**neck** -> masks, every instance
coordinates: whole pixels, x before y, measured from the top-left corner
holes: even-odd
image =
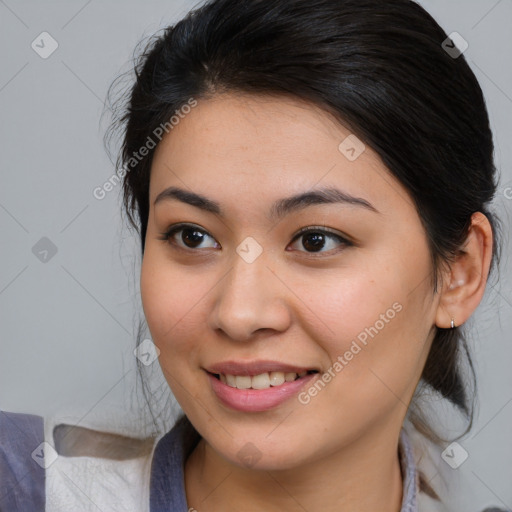
[[[186,494],[189,505],[202,512],[213,512],[230,510],[235,502],[237,510],[264,511],[313,510],[355,512],[400,512],[402,500],[402,478],[398,452],[398,436],[395,428],[368,432],[347,446],[322,458],[292,469],[267,471],[241,468],[221,457],[203,438],[186,462],[185,471]]]

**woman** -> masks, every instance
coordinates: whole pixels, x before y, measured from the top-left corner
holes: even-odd
[[[11,507],[37,503],[49,510],[197,510],[420,511],[445,509],[436,492],[418,470],[410,434],[415,428],[434,441],[440,437],[422,417],[418,399],[421,389],[434,390],[471,419],[471,399],[460,364],[467,352],[462,327],[480,303],[497,253],[496,220],[488,208],[496,188],[492,138],[484,99],[478,82],[454,43],[425,10],[410,0],[320,0],[314,3],[304,0],[213,0],[168,29],[147,47],[136,66],[136,79],[118,123],[124,133],[118,172],[123,178],[126,212],[142,238],[141,294],[145,315],[163,374],[185,414],[170,432],[154,440],[138,440],[92,429],[67,427],[31,417],[4,415],[5,431],[32,432],[31,446],[46,441],[32,457],[44,459],[45,486],[38,468],[23,492],[10,492]],[[11,482],[28,470],[13,449],[5,450]]]

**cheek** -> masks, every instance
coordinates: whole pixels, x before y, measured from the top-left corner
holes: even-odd
[[[180,266],[166,258],[165,253],[155,250],[150,245],[146,250],[142,263],[140,284],[142,301],[145,317],[154,342],[161,352],[160,359],[161,363],[170,363],[178,361],[178,355],[186,354],[187,358],[191,358],[198,343],[194,344],[193,339],[200,340],[199,336],[193,336],[194,330],[205,323],[197,320],[202,308],[201,304],[211,287],[206,273],[201,273],[191,267]]]
[[[375,396],[388,395],[393,400],[409,393],[414,382],[419,378],[428,347],[427,340],[431,322],[431,304],[424,299],[431,293],[427,279],[418,287],[418,275],[427,273],[429,266],[428,256],[415,258],[416,265],[397,264],[396,257],[393,262],[387,258],[375,259],[371,267],[353,272],[344,269],[319,281],[312,277],[296,283],[296,293],[304,299],[303,313],[311,319],[309,336],[320,344],[331,361],[330,373],[336,375],[330,380],[338,382],[332,388],[334,393],[342,393],[350,403],[375,402]]]
[[[184,340],[190,339],[183,336],[183,328],[191,313],[191,294],[195,288],[183,282],[181,275],[169,261],[165,261],[150,245],[145,252],[142,264],[140,281],[141,297],[145,316],[152,340],[160,352],[158,362],[165,378],[176,399],[181,403],[187,403],[187,398],[193,391],[187,381],[184,362],[191,355]]]
[[[299,315],[312,320],[308,323],[311,329],[310,335],[324,346],[331,355],[339,355],[350,348],[351,340],[358,340],[362,345],[375,336],[390,330],[390,325],[400,323],[399,317],[404,307],[405,296],[404,291],[405,285],[399,280],[394,279],[389,271],[361,269],[343,268],[323,273],[320,280],[318,274],[302,275],[299,281],[296,277],[293,283],[294,292],[301,300],[303,304]],[[375,264],[376,269],[385,268]],[[290,284],[291,275],[287,280]]]

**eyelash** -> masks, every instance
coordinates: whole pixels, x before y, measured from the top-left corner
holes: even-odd
[[[211,237],[211,235],[206,231],[192,224],[181,223],[172,226],[165,232],[160,235],[159,239],[180,250],[196,252],[200,249],[189,248],[178,245],[172,238],[175,234],[186,229],[193,229]],[[321,226],[309,226],[300,229],[293,237],[291,243],[293,243],[303,235],[313,233],[326,235],[331,238],[337,239],[343,246],[348,247],[355,245],[344,237]],[[316,255],[329,254],[335,251],[336,253],[340,251],[339,249],[337,250],[323,251],[317,252],[299,251],[314,257],[319,257]]]

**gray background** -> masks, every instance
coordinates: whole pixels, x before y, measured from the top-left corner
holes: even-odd
[[[92,415],[98,411],[134,411],[135,359],[133,352],[135,344],[134,328],[141,310],[138,289],[139,244],[120,217],[119,186],[98,201],[91,192],[110,177],[114,170],[103,148],[102,137],[108,123],[100,120],[108,86],[120,72],[129,69],[133,49],[141,39],[183,16],[195,3],[175,0],[130,1],[116,2],[0,0],[0,37],[2,56],[0,71],[1,152],[0,223],[0,410],[48,415],[74,406]],[[434,449],[432,456],[437,469],[430,476],[435,487],[446,477],[453,483],[450,501],[452,510],[477,511],[491,504],[512,509],[512,380],[511,363],[512,291],[508,235],[512,205],[512,0],[432,0],[420,2],[448,32],[458,31],[470,44],[465,54],[484,91],[495,136],[497,166],[503,175],[494,207],[503,220],[505,235],[500,281],[490,283],[486,297],[473,319],[472,344],[480,387],[478,416],[471,434],[459,442],[469,454],[468,460],[456,470],[447,467]],[[31,42],[45,30],[58,42],[58,49],[45,60],[31,48]],[[58,250],[43,262],[33,253],[33,246],[46,236]]]

